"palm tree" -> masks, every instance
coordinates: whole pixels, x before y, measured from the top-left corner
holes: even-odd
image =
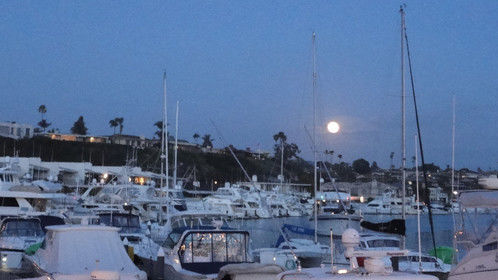
[[[119,125],[119,134],[122,134],[123,126],[124,118],[122,117],[118,117],[120,118],[115,118],[116,123]]]
[[[198,141],[198,138],[200,138],[200,135],[197,133],[196,132],[193,136],[194,140],[196,143],[197,145]]]
[[[118,125],[117,121],[115,120],[117,119],[113,119],[109,121],[109,123],[110,127],[114,129],[113,134],[116,134],[116,128]]]
[[[42,104],[42,105],[39,106],[38,111],[40,114],[41,112],[41,120],[38,124],[43,130],[44,133],[46,131],[44,130],[52,124],[50,123],[48,123],[44,117],[44,115],[47,111],[47,110],[46,106]]]
[[[42,120],[44,119],[44,115],[47,111],[46,106],[42,104],[42,105],[39,106],[38,111],[40,114],[41,112]]]
[[[158,121],[154,123],[154,126],[158,129],[155,133],[159,138],[161,141],[162,137],[163,123],[162,121]]]
[[[214,140],[215,139],[211,139],[211,135],[209,134],[205,134],[202,138],[203,142],[202,147],[212,148],[213,146],[212,140],[213,142]]]
[[[284,132],[278,132],[277,134],[273,135],[273,138],[276,143],[279,139],[280,141],[285,143],[287,139],[287,137]]]

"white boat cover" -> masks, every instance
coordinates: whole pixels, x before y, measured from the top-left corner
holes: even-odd
[[[118,234],[118,228],[91,225],[87,226],[76,225],[62,225],[60,226],[48,226],[44,244],[36,253],[33,258],[44,271],[51,273],[69,275],[89,275],[93,271],[116,271],[122,274],[130,274],[141,275],[145,274],[136,267],[126,253],[122,243]]]
[[[463,208],[498,208],[498,190],[494,191],[478,191],[462,192],[459,199],[460,203]]]

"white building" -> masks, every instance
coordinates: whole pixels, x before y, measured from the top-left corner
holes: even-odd
[[[34,127],[31,125],[25,124],[21,124],[14,122],[0,122],[0,136],[16,139],[25,138],[29,138],[33,137],[34,131]]]

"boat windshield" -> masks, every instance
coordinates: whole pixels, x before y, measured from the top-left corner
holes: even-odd
[[[400,242],[396,240],[386,239],[380,239],[376,240],[371,240],[367,241],[368,247],[370,248],[374,248],[393,247],[398,247],[400,246]]]
[[[238,263],[247,261],[247,233],[241,232],[191,232],[185,236],[181,245],[179,253],[180,259],[182,263],[210,263],[208,262]]]
[[[113,215],[108,214],[104,215],[100,215],[100,223],[108,226],[112,226],[121,228],[120,233],[137,233],[141,230],[138,216],[128,215],[119,215],[117,214]],[[111,216],[112,218],[112,223],[111,220]]]
[[[0,236],[4,237],[35,236],[43,236],[43,232],[39,221],[34,219],[30,220],[10,220],[3,223],[0,230]]]

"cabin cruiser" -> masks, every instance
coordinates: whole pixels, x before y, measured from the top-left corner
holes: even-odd
[[[204,279],[221,278],[236,279],[238,275],[245,275],[254,279],[273,279],[282,269],[278,266],[274,264],[270,264],[266,265],[253,263],[251,254],[249,248],[249,232],[231,229],[224,226],[222,221],[217,221],[211,226],[199,226],[195,229],[186,227],[173,229],[164,243],[163,246],[165,254],[165,266],[164,273],[165,279]],[[219,273],[225,276],[218,276]]]
[[[212,211],[216,210],[221,212],[226,215],[227,215],[233,218],[244,218],[246,215],[245,207],[243,203],[242,199],[236,199],[234,200],[230,198],[226,197],[214,196],[209,196],[203,199],[206,210],[210,210]]]
[[[498,279],[498,264],[496,256],[498,256],[498,226],[497,222],[498,212],[498,190],[490,190],[488,191],[466,191],[460,193],[459,201],[462,211],[460,212],[461,218],[461,224],[457,230],[456,235],[456,241],[459,250],[456,252],[466,252],[465,256],[459,260],[455,267],[451,270],[448,280]],[[485,216],[469,215],[477,212],[470,210],[478,208],[491,209],[490,214]],[[473,225],[484,224],[488,230],[481,230]]]
[[[403,199],[398,197],[392,192],[389,191],[371,201],[365,205],[362,209],[362,213],[367,214],[395,215],[401,215],[403,210]],[[405,197],[405,213],[409,215],[416,215],[418,208],[425,209],[424,205],[421,203],[417,204],[414,196],[409,197]]]
[[[167,223],[163,225],[159,225],[158,223],[151,223],[150,226],[151,238],[160,244],[164,242],[173,228],[197,228],[209,226],[212,226],[213,222],[217,221],[221,221],[224,227],[229,227],[227,220],[230,218],[227,215],[216,211],[207,211],[205,210],[201,212],[199,211],[186,211],[174,213],[168,216]]]
[[[317,219],[322,224],[321,229],[318,230],[318,235],[325,236],[330,236],[330,231],[332,230],[334,236],[341,236],[344,231],[349,228],[353,228],[357,230],[361,230],[360,223],[362,220],[362,216],[355,213],[354,209],[351,208],[350,201],[351,201],[349,193],[343,192],[330,191],[317,194],[317,199],[318,212]],[[314,217],[310,217],[310,221],[314,219]]]
[[[421,254],[420,263],[419,260],[419,256],[418,252],[409,251],[405,256],[397,256],[386,259],[383,261],[395,264],[397,266],[395,270],[400,271],[419,272],[424,273],[443,274],[447,274],[451,268],[450,265],[444,264],[442,260],[426,254]],[[382,234],[364,233],[360,235],[360,247],[364,250],[376,251],[381,250],[399,250],[401,245],[401,241],[399,237],[394,235]]]
[[[22,267],[22,259],[24,251],[33,245],[42,242],[45,234],[43,232],[40,219],[33,217],[8,217],[1,220],[0,225],[0,247],[1,265],[0,270],[5,271],[20,270]]]
[[[274,248],[260,248],[253,251],[254,256],[256,261],[263,263],[275,263],[281,266],[287,270],[294,269],[299,265],[304,268],[313,267],[317,267],[321,265],[325,262],[330,262],[329,255],[330,251],[330,247],[319,243],[315,243],[311,238],[314,234],[314,230],[296,225],[284,224],[280,230],[281,233],[276,243]]]
[[[478,179],[478,184],[485,188],[486,189],[498,189],[498,178],[496,174],[492,174],[487,177],[482,177]]]
[[[99,218],[100,224],[119,228],[119,234],[125,246],[133,247],[133,254],[144,260],[155,260],[160,246],[154,242],[151,238],[147,236],[141,226],[139,216],[128,213],[117,213],[109,212],[111,213],[99,214]]]
[[[422,254],[419,256],[418,252],[412,252],[407,253],[407,256],[397,257],[398,267],[398,271],[416,272],[427,273],[431,274],[434,273],[440,273],[447,274],[451,270],[451,265],[445,263],[440,259],[426,254]]]
[[[372,251],[359,249],[361,237],[359,233],[353,229],[348,229],[343,233],[341,238],[342,244],[345,249],[344,254],[345,258],[349,259],[349,266],[337,266],[313,268],[305,268],[281,273],[275,278],[279,280],[309,280],[314,279],[327,280],[340,279],[347,280],[365,279],[382,280],[396,279],[411,280],[430,280],[437,279],[436,277],[429,275],[409,273],[405,272],[393,271],[393,267],[389,263],[385,264],[384,259],[394,256],[402,257],[408,254],[408,250],[378,250]]]
[[[123,248],[122,242],[118,234],[119,228],[94,225],[62,225],[47,227],[47,233],[41,247],[31,256],[26,257],[33,265],[34,269],[39,273],[41,279],[113,279],[146,280],[147,276],[145,272],[139,270],[133,263]]]

